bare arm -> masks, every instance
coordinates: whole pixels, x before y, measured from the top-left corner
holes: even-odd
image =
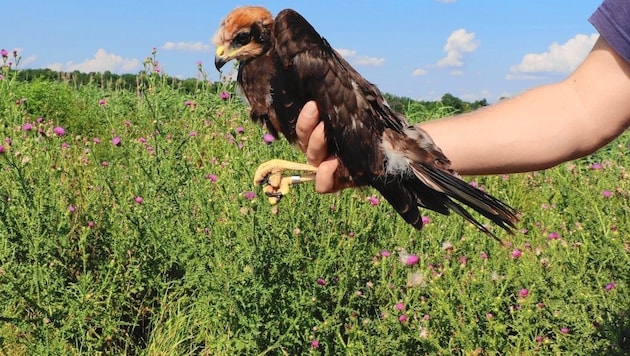
[[[426,122],[421,125],[429,134],[452,162],[452,168],[461,174],[468,175],[511,173],[544,169],[566,161],[587,155],[604,146],[630,126],[630,64],[621,58],[601,37],[589,55],[576,71],[560,83],[542,86],[472,113]],[[310,163],[319,167],[316,179],[316,191],[321,192],[333,192],[345,188],[332,180],[333,173],[337,166],[337,159],[327,155],[322,123],[319,123],[315,103],[308,103],[298,119],[297,128],[299,142]]]
[[[461,174],[492,174],[522,172],[545,169],[566,161],[587,155],[600,148],[622,133],[630,124],[630,65],[617,55],[601,37],[589,55],[576,71],[560,83],[542,86],[488,107],[468,114],[427,122],[421,125],[429,134],[452,162],[452,168]]]

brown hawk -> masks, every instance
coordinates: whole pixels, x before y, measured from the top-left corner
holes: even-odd
[[[473,217],[459,202],[471,208],[509,232],[517,220],[515,209],[460,179],[449,167],[450,162],[428,135],[419,127],[410,125],[405,117],[390,108],[377,88],[365,79],[329,45],[301,15],[290,9],[283,10],[275,18],[263,7],[240,7],[229,13],[222,22],[213,40],[217,47],[215,59],[216,68],[220,70],[226,62],[235,59],[239,62],[237,82],[251,108],[251,118],[265,125],[276,138],[281,132],[291,144],[297,141],[295,126],[300,110],[307,101],[313,100],[317,103],[320,119],[324,123],[328,152],[337,156],[341,164],[334,175],[341,180],[350,180],[356,186],[371,186],[377,189],[406,222],[419,229],[423,226],[419,208],[426,208],[444,214],[454,211],[483,231],[496,238],[492,232]],[[264,191],[273,203],[288,192],[290,184],[312,179],[316,168],[309,165],[277,160],[272,160],[261,165],[253,178],[256,185],[265,184]],[[307,171],[306,177],[282,176],[284,170]]]

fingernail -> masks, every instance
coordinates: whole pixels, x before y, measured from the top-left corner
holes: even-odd
[[[315,102],[311,101],[309,101],[304,105],[303,110],[304,114],[311,116],[317,115],[317,106]]]

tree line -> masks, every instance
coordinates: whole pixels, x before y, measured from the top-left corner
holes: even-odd
[[[67,72],[61,72],[48,69],[22,69],[17,72],[17,80],[28,82],[37,80],[50,81],[61,81],[77,86],[92,84],[107,89],[116,89],[137,90],[139,86],[145,86],[146,76],[135,74],[117,74],[109,71],[84,73],[79,71]],[[440,107],[448,107],[453,114],[468,112],[488,105],[487,99],[483,99],[472,102],[465,101],[449,93],[444,94],[439,101],[420,101],[405,97],[396,96],[385,92],[384,96],[394,111],[405,112],[411,105],[421,105],[431,112]],[[199,89],[200,80],[196,78],[181,79],[164,75],[167,84],[188,94],[192,94]]]

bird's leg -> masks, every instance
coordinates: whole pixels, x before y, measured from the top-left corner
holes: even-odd
[[[257,169],[254,175],[254,185],[258,186],[263,184],[263,190],[272,205],[277,203],[284,195],[288,194],[290,185],[314,180],[317,168],[307,164],[302,164],[278,159],[274,159],[261,164]],[[309,172],[305,175],[283,176],[283,172],[288,170],[291,171],[296,171]]]

